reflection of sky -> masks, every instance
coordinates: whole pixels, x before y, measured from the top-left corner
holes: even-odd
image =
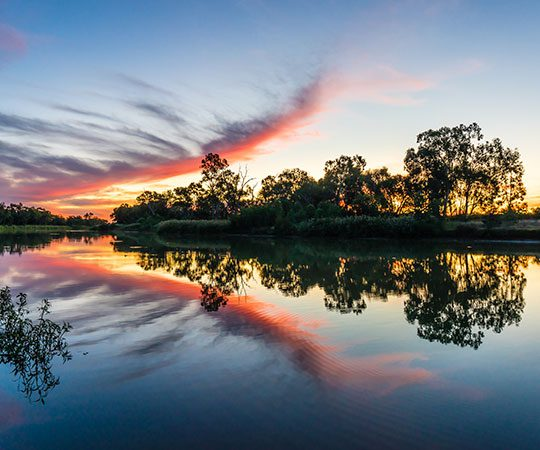
[[[104,236],[87,245],[79,242],[56,242],[41,251],[1,257],[0,280],[18,290],[28,291],[32,300],[47,296],[52,300],[54,319],[71,321],[74,328],[69,338],[75,359],[55,369],[62,380],[42,409],[28,406],[16,394],[13,380],[2,367],[0,402],[7,407],[2,417],[6,448],[16,448],[15,442],[38,443],[44,448],[73,447],[76,434],[82,443],[144,448],[159,436],[161,447],[186,446],[229,444],[238,447],[253,445],[266,448],[273,443],[289,447],[293,435],[299,447],[361,443],[373,447],[383,439],[391,444],[427,446],[435,438],[444,448],[465,437],[473,443],[485,438],[478,430],[506,443],[538,412],[536,381],[539,369],[533,361],[537,342],[536,322],[540,314],[534,298],[540,273],[537,268],[528,269],[527,311],[519,328],[509,327],[500,335],[492,335],[478,351],[431,343],[416,338],[414,327],[404,321],[402,299],[393,297],[383,303],[373,299],[361,316],[326,312],[318,287],[302,298],[288,298],[251,282],[247,298],[234,298],[217,313],[205,313],[198,302],[199,286],[161,272],[143,271],[136,263],[137,252],[113,253],[109,238]],[[499,420],[508,420],[515,416],[522,422],[508,422],[502,437]],[[515,366],[527,361],[528,373],[515,374]],[[475,423],[457,437],[454,427]]]
[[[488,138],[500,137],[506,145],[522,150],[531,201],[539,202],[540,185],[534,169],[538,161],[538,91],[535,87],[540,65],[536,57],[538,2],[393,1],[317,1],[271,2],[265,1],[161,2],[157,5],[138,1],[51,2],[10,0],[0,3],[0,163],[17,172],[16,180],[4,172],[0,178],[3,200],[41,203],[66,213],[91,210],[105,214],[122,199],[132,198],[145,187],[161,189],[183,181],[197,167],[200,152],[218,151],[235,161],[248,161],[251,174],[258,178],[295,165],[320,176],[324,162],[341,154],[361,153],[372,167],[384,165],[400,172],[405,149],[415,144],[415,134],[427,129],[477,121]]]

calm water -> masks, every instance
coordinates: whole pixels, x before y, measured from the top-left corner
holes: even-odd
[[[540,448],[540,245],[494,244],[347,242],[248,239],[180,242],[74,235],[18,238],[0,236],[0,284],[28,293],[32,309],[42,297],[51,299],[53,321],[69,321],[74,329],[66,336],[73,359],[64,363],[56,356],[47,370],[61,382],[45,392],[27,392],[28,380],[15,373],[9,360],[0,367],[0,448],[117,448],[237,448]]]

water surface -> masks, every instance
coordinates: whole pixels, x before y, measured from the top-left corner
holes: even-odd
[[[51,299],[51,320],[70,323],[74,328],[66,335],[72,360],[51,357],[50,372],[60,383],[40,393],[44,403],[29,395],[9,360],[0,367],[0,447],[5,449],[32,448],[406,448],[540,448],[540,386],[540,328],[540,246],[527,244],[360,241],[338,242],[254,239],[192,240],[168,242],[149,237],[75,236],[0,236],[0,284],[28,294],[31,309],[43,298]]]

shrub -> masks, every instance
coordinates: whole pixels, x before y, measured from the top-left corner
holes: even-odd
[[[235,216],[231,217],[231,225],[233,229],[240,231],[246,231],[255,228],[270,227],[274,226],[277,218],[280,213],[280,208],[272,205],[266,205],[262,206],[255,206],[244,208]]]
[[[329,201],[322,201],[318,206],[316,210],[316,214],[315,214],[317,218],[331,218],[340,217],[344,216],[344,210],[340,207],[334,203]]]
[[[160,234],[218,234],[228,232],[231,226],[231,222],[228,220],[168,220],[159,223],[156,228],[156,231]]]
[[[294,231],[300,235],[311,236],[361,237],[431,237],[440,235],[441,231],[441,225],[439,221],[426,219],[420,220],[410,216],[385,218],[381,217],[358,216],[350,217],[311,219],[300,223],[294,226]]]

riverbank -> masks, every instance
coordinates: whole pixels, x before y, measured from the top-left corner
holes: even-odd
[[[43,225],[0,225],[0,234],[34,234],[45,233],[60,232],[69,231],[71,227],[65,226]]]
[[[357,216],[353,217],[311,219],[294,224],[281,222],[271,226],[247,226],[235,220],[167,220],[146,228],[132,224],[126,227],[119,226],[115,229],[130,231],[151,231],[163,236],[175,237],[182,236],[228,235],[273,236],[329,237],[338,238],[452,238],[495,240],[540,240],[540,219],[505,219],[445,220],[431,218],[399,217],[384,218],[380,217]]]

